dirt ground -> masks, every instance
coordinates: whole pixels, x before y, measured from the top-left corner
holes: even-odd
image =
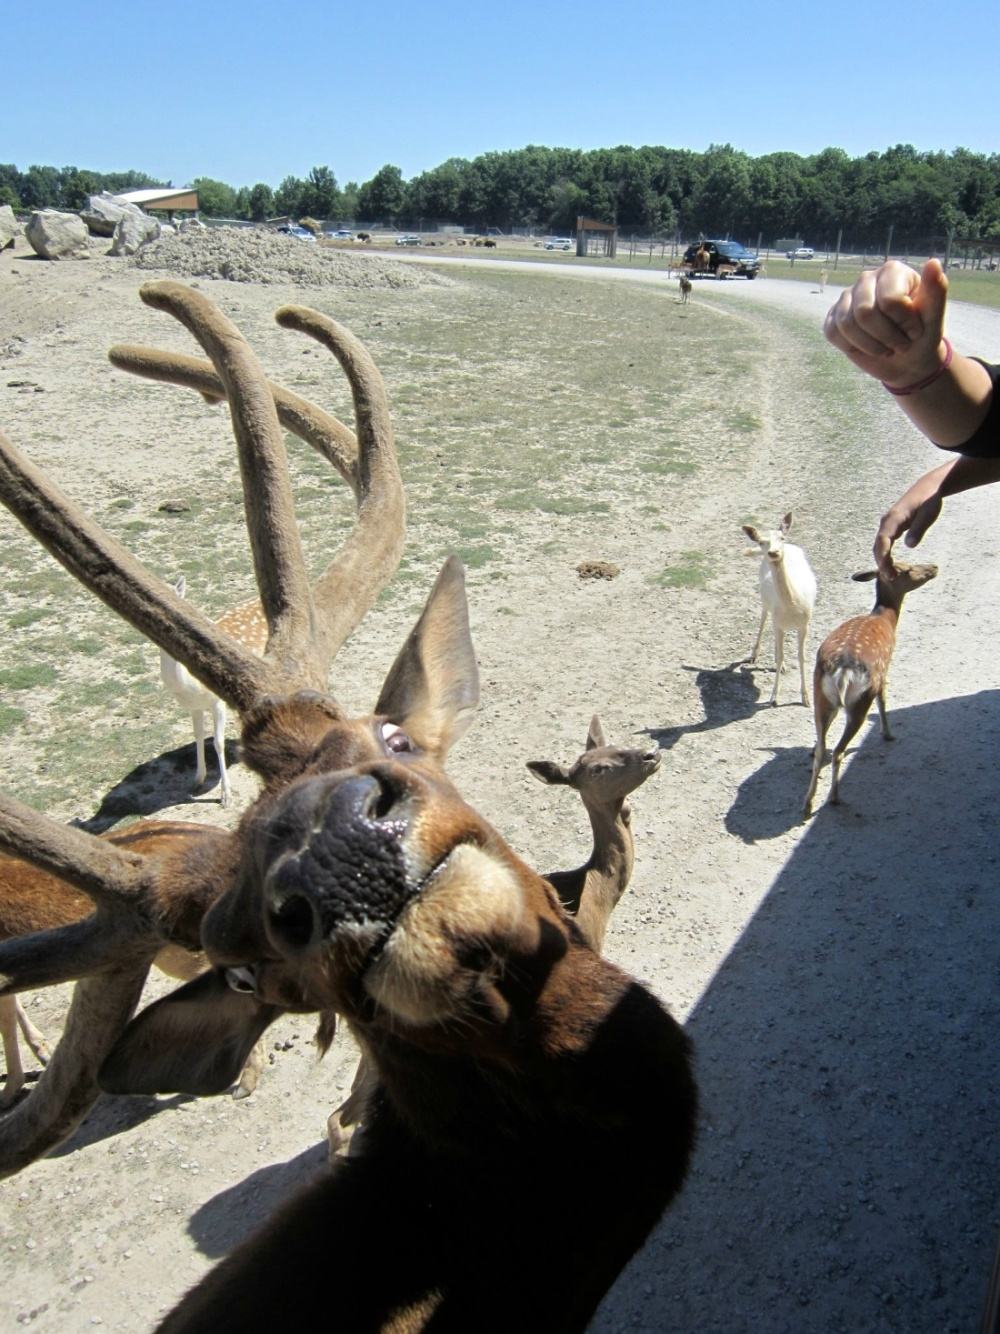
[[[995,1144],[1000,1109],[995,1042],[998,982],[996,760],[1000,737],[1000,558],[994,493],[957,498],[924,545],[942,575],[906,609],[889,697],[898,740],[888,747],[871,726],[845,769],[843,806],[797,822],[810,764],[811,718],[798,702],[794,669],[769,710],[771,649],[756,670],[743,665],[757,627],[756,564],[743,559],[742,521],[774,522],[789,507],[821,583],[812,641],[869,600],[846,576],[866,564],[878,512],[935,458],[878,388],[844,377],[842,412],[811,381],[824,355],[817,327],[831,296],[797,283],[696,284],[691,319],[744,327],[766,341],[766,369],[752,404],[762,423],[738,461],[707,471],[683,512],[669,515],[671,544],[716,555],[716,576],[702,587],[654,588],[645,577],[657,536],[639,512],[596,541],[576,532],[578,558],[614,561],[618,579],[580,581],[571,559],[548,557],[538,530],[508,511],[495,518],[519,553],[500,581],[470,570],[470,600],[483,686],[481,713],[449,765],[460,790],[541,870],[584,860],[588,831],[571,794],[540,788],[523,767],[528,758],[573,759],[597,710],[610,740],[639,744],[652,737],[665,753],[661,771],[634,799],[637,871],[610,927],[606,953],[652,986],[686,1023],[695,1044],[703,1105],[699,1147],[685,1192],[605,1300],[592,1329],[771,1334],[876,1331],[968,1331],[978,1323],[1000,1220]],[[324,1119],[349,1086],[355,1055],[343,1038],[319,1065],[308,1020],[295,1016],[270,1030],[271,1061],[252,1099],[105,1099],[64,1147],[0,1186],[0,1325],[71,1334],[96,1327],[139,1334],[294,1188],[325,1168]],[[169,420],[151,413],[149,391],[99,366],[94,350],[132,339],[186,348],[184,337],[134,299],[141,275],[113,260],[51,265],[7,255],[0,266],[0,426],[99,514],[156,478],[157,495],[182,487],[202,425],[201,406],[172,400]],[[97,707],[83,730],[103,747],[101,783],[53,806],[60,818],[88,818],[125,772],[114,731],[143,727],[183,751],[181,770],[162,762],[147,798],[167,816],[229,822],[212,792],[188,800],[183,766],[192,760],[187,729],[155,691],[155,662],[148,652],[144,692],[129,698],[110,733]],[[349,706],[369,708],[423,593],[379,605],[337,659],[335,690]],[[204,280],[201,286],[257,331],[282,300],[314,301],[315,292]],[[4,780],[18,789],[47,778],[36,748],[59,720],[41,715],[3,737]],[[949,329],[958,346],[1000,360],[1000,317],[955,306]],[[66,995],[59,989],[25,998],[41,1027],[56,1034]],[[658,275],[665,322],[683,318],[672,288]],[[248,774],[233,767],[238,810],[253,798]],[[565,546],[574,535],[572,517],[550,520]],[[540,275],[536,265],[526,282],[574,282],[577,274]],[[23,619],[30,591],[5,608]]]

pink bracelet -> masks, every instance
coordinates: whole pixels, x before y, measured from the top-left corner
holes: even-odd
[[[910,385],[901,387],[895,387],[883,381],[883,387],[891,394],[895,396],[909,396],[922,390],[938,379],[951,364],[953,356],[953,346],[947,338],[943,338],[946,351],[944,361],[928,376]]]

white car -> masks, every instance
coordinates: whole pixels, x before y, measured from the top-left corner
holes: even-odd
[[[814,258],[815,253],[814,248],[803,246],[787,252],[787,257],[791,260],[801,259],[810,260]]]
[[[544,244],[544,250],[550,250],[571,251],[573,247],[572,241],[564,238],[549,238]]]

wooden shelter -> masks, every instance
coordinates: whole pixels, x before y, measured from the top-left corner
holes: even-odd
[[[174,189],[167,189],[162,188],[149,188],[120,193],[115,197],[151,212],[158,211],[165,212],[184,211],[197,212],[199,207],[197,191],[190,188]]]
[[[615,257],[617,246],[617,226],[578,216],[576,226],[577,255],[582,257],[591,254],[598,254],[608,257]]]

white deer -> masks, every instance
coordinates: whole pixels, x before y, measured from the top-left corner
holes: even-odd
[[[750,525],[743,525],[743,531],[757,546],[745,553],[751,556],[760,555],[759,588],[762,607],[758,634],[749,659],[750,664],[756,663],[768,615],[772,617],[775,651],[775,680],[769,703],[776,706],[779,679],[784,669],[784,638],[787,631],[795,630],[797,637],[802,705],[809,705],[804,656],[805,642],[816,599],[816,579],[802,548],[785,540],[792,525],[792,516],[791,512],[785,514],[779,529],[762,533]]]
[[[164,686],[191,717],[196,745],[197,764],[195,786],[199,787],[206,782],[207,772],[205,752],[205,714],[211,713],[213,738],[220,774],[222,807],[230,804],[231,792],[225,758],[226,705],[191,675],[183,665],[161,650],[160,655],[161,676]],[[223,614],[214,624],[255,654],[262,656],[266,648],[268,629],[259,601],[250,600]],[[187,580],[182,575],[173,586],[179,598],[184,598]]]

